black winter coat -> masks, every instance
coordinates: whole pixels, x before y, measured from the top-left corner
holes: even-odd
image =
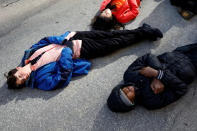
[[[171,4],[175,6],[179,7],[185,10],[188,10],[194,13],[195,14],[197,14],[197,1],[195,0],[170,0]]]
[[[163,107],[175,101],[179,98],[186,93],[187,89],[186,85],[190,84],[194,79],[196,74],[196,70],[189,57],[179,51],[174,50],[176,51],[170,52],[168,52],[161,55],[157,56],[151,54],[147,54],[141,57],[140,57],[131,64],[126,71],[124,75],[124,82],[127,83],[133,83],[136,88],[138,89],[138,93],[137,93],[135,98],[137,102],[143,104],[146,108],[150,109],[154,109]],[[154,94],[150,86],[152,80],[151,78],[147,78],[138,73],[142,67],[147,67],[145,66],[149,66],[155,69],[163,71],[163,75],[161,79],[161,82],[165,85],[164,90],[163,92],[158,94]],[[180,48],[184,50],[185,47]]]

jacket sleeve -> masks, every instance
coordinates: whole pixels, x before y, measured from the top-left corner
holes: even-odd
[[[181,80],[172,73],[171,72],[170,70],[164,70],[163,73],[163,75],[161,79],[162,83],[166,86],[165,87],[172,89],[176,96],[177,97],[179,97],[185,94],[187,90],[187,85]]]
[[[89,70],[90,70],[91,64],[89,61],[82,59],[73,59],[73,71],[72,75],[73,77],[76,76],[84,75],[88,74]]]
[[[45,37],[36,43],[37,44],[32,45],[32,47],[30,48],[36,49],[53,43],[55,44],[59,44],[62,45],[62,43],[65,39],[65,37],[71,32],[69,31],[68,31],[66,32],[60,36],[53,36]]]
[[[100,11],[102,12],[111,1],[112,0],[103,0],[102,5],[101,3]]]
[[[142,56],[137,59],[129,66],[127,70],[133,71],[138,70],[139,70],[144,67],[149,66],[155,69],[159,69],[161,68],[161,64],[157,57],[158,56],[156,56],[152,54],[147,54],[143,56]]]
[[[69,84],[70,81],[72,76],[72,71],[73,65],[72,56],[72,52],[69,48],[65,48],[65,52],[63,53],[67,53],[66,57],[63,62],[64,62],[64,65],[61,64],[63,63],[55,63],[55,62],[53,63],[58,65],[56,65],[51,67],[50,65],[46,65],[45,67],[40,70],[38,70],[37,74],[39,74],[36,79],[36,87],[42,90],[50,90],[58,88],[63,87]],[[62,61],[57,61],[60,62]],[[51,68],[53,69],[50,69]]]
[[[136,18],[136,17],[139,13],[138,5],[136,0],[128,0],[128,2],[129,8],[125,7],[121,8],[120,11],[121,14],[116,16],[118,21],[121,23],[127,23],[132,20]]]
[[[178,47],[173,51],[177,51],[181,53],[186,53],[191,52],[191,51],[196,49],[197,47],[197,43],[195,43],[193,44],[186,45],[184,46]]]
[[[158,60],[157,56],[156,56],[152,54],[147,54],[145,55],[141,57],[140,57],[133,62],[128,68],[124,74],[124,81],[127,82],[131,82],[136,79],[137,79],[136,76],[137,75],[139,75],[139,70],[144,67],[149,66],[153,68],[158,70],[162,68],[161,65],[160,61]]]
[[[185,94],[187,90],[186,85],[184,82],[179,79],[168,70],[166,70],[165,69],[164,74],[161,80],[163,82],[165,86],[165,90],[159,94],[154,94],[151,88],[144,88],[141,93],[142,93],[143,97],[143,104],[146,108],[151,109],[156,109],[161,108],[175,101],[181,97],[181,96]]]

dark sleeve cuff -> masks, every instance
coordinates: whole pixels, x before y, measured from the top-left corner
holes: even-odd
[[[67,41],[66,46],[70,48],[72,51],[73,49],[73,45],[72,41]]]
[[[162,70],[158,70],[158,74],[156,78],[157,79],[161,80],[163,76],[164,72]]]

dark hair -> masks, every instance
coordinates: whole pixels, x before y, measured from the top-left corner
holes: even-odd
[[[118,22],[117,22],[116,18],[112,15],[112,18],[109,18],[103,17],[99,15],[98,15],[96,16],[92,19],[92,20],[90,25],[93,30],[101,30],[108,31],[112,29],[117,30],[119,30],[122,26],[124,30],[124,25]]]
[[[17,86],[16,81],[17,80],[16,76],[13,75],[17,72],[17,69],[15,68],[11,70],[7,73],[9,74],[4,74],[4,75],[7,79],[7,84],[9,89],[19,89],[24,87],[25,86],[24,82],[23,84],[18,84]]]

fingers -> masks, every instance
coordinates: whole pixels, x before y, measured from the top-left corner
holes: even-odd
[[[163,92],[164,87],[160,86],[155,86],[154,88],[154,92],[155,94],[159,94],[159,93]]]
[[[151,83],[151,88],[153,91],[154,93],[155,87],[154,89],[154,85],[155,84]]]
[[[141,71],[143,71],[147,70],[148,67],[145,67],[141,68]]]
[[[162,88],[157,85],[153,83],[152,85],[151,83],[151,89],[153,90],[154,94],[160,94],[158,93],[162,92]]]
[[[140,70],[140,74],[146,77],[153,77],[157,75],[154,75],[158,72],[154,71],[156,70],[152,68],[148,66],[149,67],[144,67]]]
[[[153,80],[150,86],[151,86],[152,91],[153,89],[154,94],[158,94],[162,92],[163,92],[164,88],[164,87],[163,83],[159,80],[157,79],[153,79]]]
[[[155,94],[158,94],[159,92],[159,87],[156,87],[154,91]]]
[[[160,86],[158,90],[158,94],[159,93],[163,92],[164,88],[165,87]]]
[[[142,69],[141,67],[140,74],[142,74],[143,76],[145,69],[145,67],[143,67]]]
[[[144,67],[140,70],[140,74],[144,76],[147,76],[147,71],[146,67]]]
[[[151,84],[151,89],[153,90],[154,94],[158,94],[158,89],[154,83]]]

